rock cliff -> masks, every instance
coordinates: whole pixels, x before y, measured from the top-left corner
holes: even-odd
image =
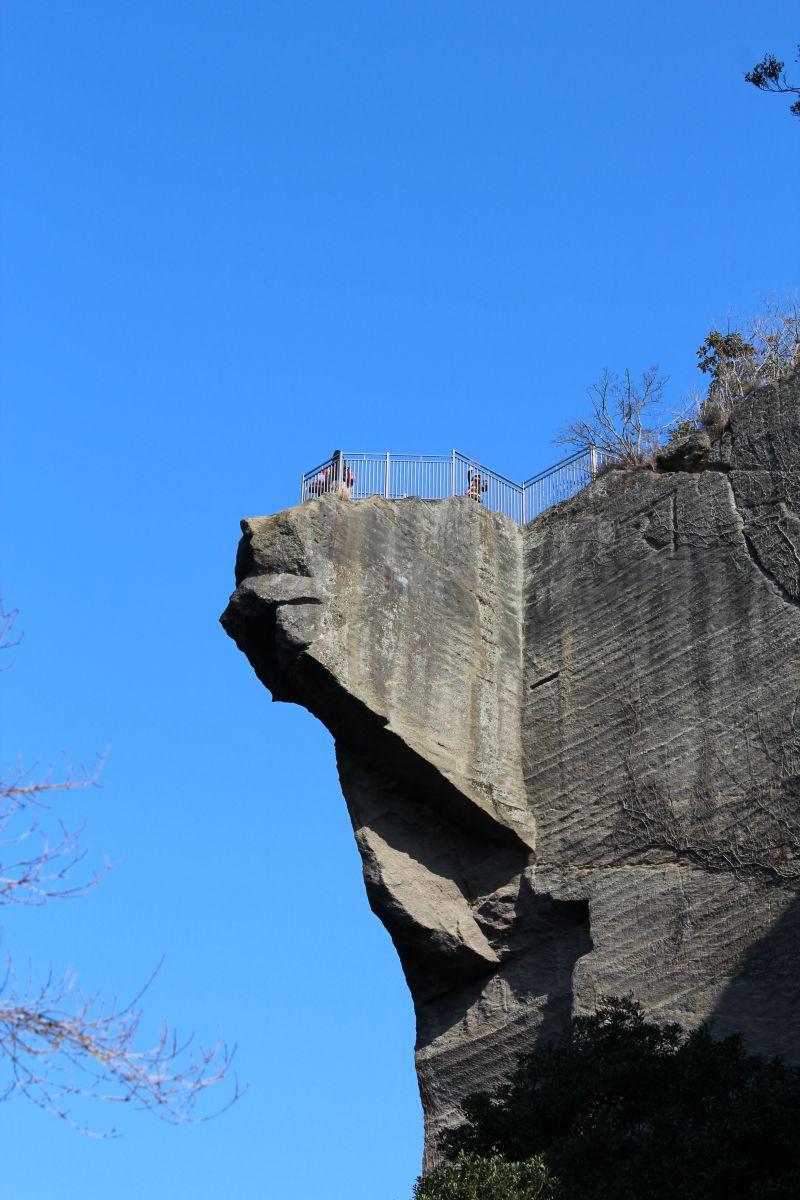
[[[522,528],[461,496],[437,502],[372,499],[354,504],[329,495],[270,517],[243,521],[234,594],[221,621],[276,699],[302,704],[334,734],[341,782],[359,847],[369,901],[395,941],[418,1017],[416,1060],[426,1124],[427,1163],[435,1162],[438,1131],[458,1119],[460,1098],[505,1078],[523,1048],[562,1029],[572,1013],[592,1010],[601,995],[633,993],[654,1017],[690,1026],[710,1018],[719,1034],[741,1030],[754,1051],[800,1055],[800,375],[742,400],[726,433],[686,456],[665,456],[658,471],[609,471],[579,495]]]

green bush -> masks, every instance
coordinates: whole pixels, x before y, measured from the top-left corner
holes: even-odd
[[[500,1156],[485,1158],[462,1152],[453,1164],[438,1167],[419,1180],[414,1190],[414,1200],[553,1200],[557,1197],[556,1182],[541,1159],[535,1158],[521,1162],[510,1162]]]
[[[724,333],[712,328],[697,352],[698,367],[709,379],[708,393],[699,406],[699,418],[706,427],[721,429],[726,426],[739,399],[755,388],[778,381],[800,367],[800,304],[796,298],[788,297],[785,302],[768,301],[759,315],[743,321],[743,331],[731,329]]]
[[[499,1156],[510,1163],[543,1162],[567,1200],[789,1200],[800,1196],[800,1070],[776,1059],[767,1060],[746,1053],[738,1036],[715,1041],[705,1026],[688,1035],[677,1025],[659,1026],[645,1021],[641,1007],[630,999],[608,999],[594,1016],[576,1018],[562,1038],[523,1057],[511,1082],[494,1093],[473,1095],[464,1104],[466,1123],[446,1137],[446,1154],[458,1164],[458,1153],[467,1152],[491,1164]],[[451,1192],[454,1200],[475,1196],[485,1200],[493,1193],[479,1190]],[[442,1200],[450,1193],[422,1192],[423,1200]],[[512,1197],[522,1194],[511,1190],[497,1195]]]
[[[699,419],[687,418],[680,421],[669,431],[668,438],[666,445],[668,449],[676,446],[698,431],[702,427]]]

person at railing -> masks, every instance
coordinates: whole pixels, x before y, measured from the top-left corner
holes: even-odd
[[[476,469],[469,468],[467,472],[467,486],[465,494],[480,504],[482,503],[482,494],[488,490],[488,483]]]
[[[340,450],[335,450],[332,456],[330,464],[326,467],[308,483],[308,492],[312,495],[320,495],[333,492],[343,499],[350,499],[352,489],[355,483],[355,475],[345,461]]]

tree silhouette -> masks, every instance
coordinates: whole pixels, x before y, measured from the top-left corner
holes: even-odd
[[[800,86],[790,83],[784,71],[785,62],[778,60],[773,54],[767,54],[753,69],[745,74],[745,80],[753,85],[761,91],[783,94],[790,94],[800,96]],[[790,112],[800,118],[800,98],[790,105]],[[798,61],[800,61],[800,45],[798,45]]]

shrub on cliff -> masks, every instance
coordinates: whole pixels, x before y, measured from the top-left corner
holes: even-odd
[[[713,327],[697,352],[699,370],[709,376],[708,392],[699,409],[700,418],[707,426],[719,428],[726,426],[736,401],[754,388],[777,381],[800,365],[800,303],[789,298],[785,303],[769,302],[758,316],[743,320],[741,328],[728,329],[724,334]]]
[[[620,376],[606,369],[588,390],[589,416],[573,421],[553,439],[556,444],[587,450],[592,446],[600,453],[601,473],[611,468],[657,467],[657,453],[666,444],[673,447],[701,426],[719,430],[726,428],[736,402],[755,388],[779,381],[800,367],[800,301],[790,297],[784,302],[766,302],[760,315],[742,320],[739,327],[723,333],[712,327],[697,352],[698,367],[708,378],[707,394],[694,393],[679,414],[666,408],[664,396],[667,381],[654,366],[643,372],[638,381],[628,369]]]
[[[475,1094],[463,1104],[467,1123],[447,1137],[446,1154],[456,1162],[463,1151],[491,1163],[498,1155],[513,1164],[540,1159],[562,1187],[558,1194],[573,1200],[673,1199],[777,1200],[800,1196],[800,1070],[783,1062],[747,1055],[738,1036],[714,1042],[705,1026],[688,1035],[677,1025],[659,1026],[645,1021],[641,1007],[630,999],[609,999],[594,1016],[576,1018],[563,1038],[522,1058],[511,1082],[493,1094]],[[448,1192],[418,1193],[425,1200],[468,1200],[476,1193],[461,1189],[456,1175]],[[512,1200],[521,1195],[512,1179],[502,1197]]]
[[[540,1157],[521,1162],[510,1162],[501,1156],[485,1158],[470,1153],[460,1153],[454,1164],[438,1167],[419,1180],[414,1190],[414,1200],[555,1200],[559,1194],[556,1181]]]

